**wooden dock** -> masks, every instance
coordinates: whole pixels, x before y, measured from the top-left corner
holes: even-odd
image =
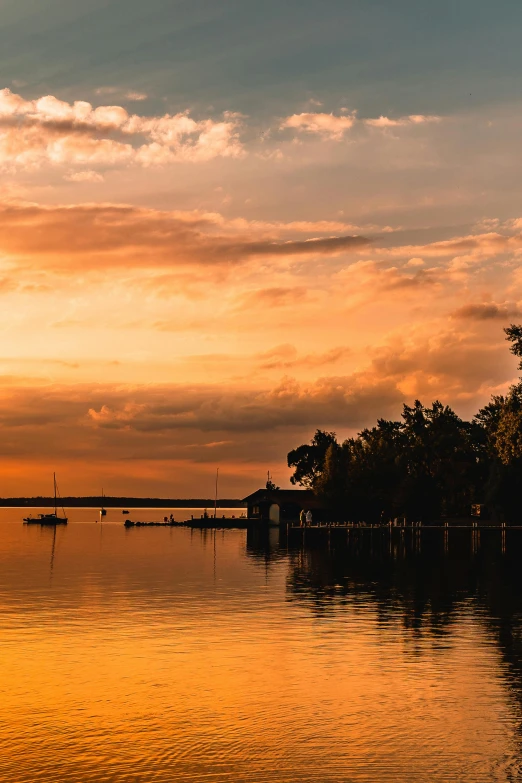
[[[319,524],[302,527],[296,524],[281,526],[279,541],[290,550],[325,549],[329,550],[351,548],[355,551],[363,551],[367,548],[387,549],[391,552],[409,551],[420,552],[425,549],[436,551],[471,551],[474,556],[485,548],[491,548],[504,554],[509,550],[522,554],[522,525],[490,524],[476,522],[467,524],[395,525]]]
[[[376,537],[382,538],[397,539],[429,538],[433,536],[441,535],[445,538],[459,535],[463,536],[470,535],[474,538],[480,538],[481,534],[487,537],[501,535],[504,539],[507,531],[522,531],[522,525],[463,524],[403,525],[362,525],[341,523],[337,524],[323,524],[304,526],[293,524],[281,527],[281,532],[288,542],[300,545],[329,543]]]
[[[438,530],[442,531],[455,530],[467,530],[471,531],[482,530],[494,530],[498,531],[509,530],[522,530],[522,525],[490,524],[475,522],[470,522],[469,524],[449,523],[426,524],[416,523],[412,524],[390,525],[347,523],[323,523],[308,525],[301,525],[290,523],[285,527],[288,532],[321,531],[325,532],[335,530],[372,531],[423,531]]]
[[[235,518],[219,517],[202,517],[183,521],[133,521],[129,519],[125,520],[124,525],[126,528],[141,527],[182,527],[200,529],[246,529],[252,521],[239,517]]]
[[[251,525],[253,521],[243,517],[211,517],[193,518],[184,522],[183,524],[188,527],[200,529],[245,529]]]

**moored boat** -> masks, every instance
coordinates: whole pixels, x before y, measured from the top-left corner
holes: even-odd
[[[24,524],[29,524],[52,525],[67,524],[69,519],[65,515],[65,511],[62,506],[63,517],[58,516],[58,491],[55,472],[53,473],[54,489],[54,513],[44,513],[39,514],[35,517],[29,516],[23,519]]]
[[[47,524],[51,525],[66,524],[68,523],[68,518],[64,517],[60,517],[53,513],[48,514],[40,514],[36,517],[30,517],[24,518],[24,523],[29,524],[39,524],[43,525]]]

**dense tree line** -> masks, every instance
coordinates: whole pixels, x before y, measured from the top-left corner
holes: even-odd
[[[493,396],[488,404],[478,412],[472,421],[464,421],[448,406],[436,401],[427,407],[416,401],[412,406],[404,405],[401,421],[378,420],[377,425],[339,444],[334,432],[317,430],[310,444],[300,446],[288,453],[288,466],[294,469],[292,483],[313,489],[338,519],[372,522],[386,521],[398,517],[426,522],[445,516],[469,516],[471,504],[484,504],[495,518],[516,522],[522,515],[522,379],[504,396]],[[522,326],[512,325],[505,331],[512,353],[522,359]]]

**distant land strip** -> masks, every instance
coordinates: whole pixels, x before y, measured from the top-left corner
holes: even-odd
[[[203,499],[199,498],[181,499],[159,498],[113,497],[89,496],[91,497],[64,497],[59,499],[58,505],[66,507],[91,507],[98,508],[102,506],[106,508],[201,508],[214,508],[214,499]],[[54,507],[55,502],[54,497],[42,497],[38,496],[29,498],[24,497],[6,498],[0,498],[0,507],[18,507],[22,506],[35,507]],[[239,499],[218,499],[218,508],[244,508],[245,504]]]

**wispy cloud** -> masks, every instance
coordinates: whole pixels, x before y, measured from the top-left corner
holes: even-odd
[[[312,353],[300,354],[294,346],[290,344],[285,344],[276,347],[259,355],[257,359],[261,369],[272,370],[284,370],[300,368],[309,369],[321,368],[338,363],[353,355],[352,349],[347,346],[339,346],[320,353]]]
[[[303,113],[290,115],[283,120],[280,126],[281,130],[292,129],[298,132],[318,136],[329,140],[340,141],[345,137],[346,133],[358,125],[381,129],[398,128],[402,127],[423,125],[429,123],[439,123],[442,118],[435,115],[424,115],[414,114],[397,118],[390,118],[382,115],[377,118],[370,118],[358,119],[356,113],[336,115],[332,113],[315,113],[305,112]]]
[[[522,311],[520,307],[514,304],[499,304],[492,302],[483,302],[481,303],[472,303],[461,306],[452,312],[452,317],[458,319],[468,319],[481,321],[492,320],[501,320],[506,322],[511,318],[518,318],[522,317]]]
[[[130,91],[126,93],[125,97],[130,101],[143,101],[147,99],[147,94],[142,92],[132,91]]]
[[[306,286],[274,286],[254,289],[241,295],[237,309],[243,311],[265,307],[269,308],[296,307],[313,298],[313,294]]]
[[[398,118],[390,118],[382,115],[378,118],[368,118],[363,120],[363,123],[371,127],[384,129],[391,128],[404,127],[410,125],[420,125],[428,123],[436,123],[440,122],[442,118],[440,116],[432,115],[410,115]]]
[[[345,116],[337,116],[333,114],[304,112],[306,113],[296,114],[287,117],[281,124],[280,129],[291,129],[312,134],[316,134],[323,137],[334,140],[338,140],[342,139],[346,132],[354,126],[355,122],[355,117],[351,115]]]
[[[76,182],[89,182],[93,183],[105,181],[103,175],[98,172],[90,170],[85,170],[83,171],[75,171],[67,173],[64,177],[67,181]]]

